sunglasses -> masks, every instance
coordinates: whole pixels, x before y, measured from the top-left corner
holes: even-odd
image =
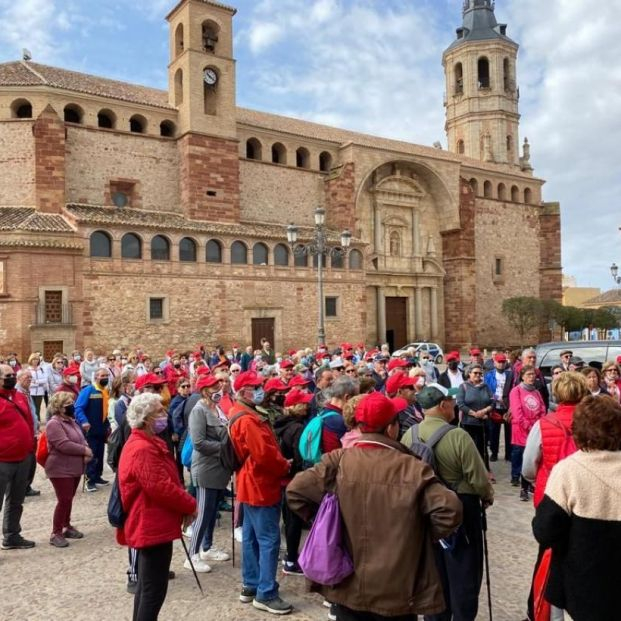
[[[356,370],[354,369],[349,369],[345,371],[347,372],[345,373],[350,374],[356,374]]]
[[[553,376],[560,375],[561,373],[561,371],[554,371],[552,374]]]
[[[163,372],[161,371],[154,371],[152,372],[156,375],[163,375]]]
[[[188,385],[180,385],[179,388],[182,389],[186,389],[191,387]]]
[[[240,373],[240,370],[238,369],[234,369],[236,370],[232,370],[229,372],[234,373]]]

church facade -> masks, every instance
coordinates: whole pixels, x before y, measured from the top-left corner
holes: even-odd
[[[316,258],[295,254],[287,243],[286,225],[297,224],[300,245],[312,242],[315,209],[325,208],[328,243],[338,247],[342,230],[353,236],[346,255],[325,256],[324,285],[327,345],[348,341],[388,342],[396,348],[414,340],[433,340],[448,348],[516,343],[500,311],[503,299],[519,295],[561,299],[560,205],[542,201],[543,180],[534,176],[528,142],[520,149],[516,62],[518,46],[496,20],[492,0],[466,0],[457,37],[444,53],[447,150],[381,138],[237,107],[233,42],[234,8],[205,0],[180,0],[167,16],[170,36],[169,89],[162,91],[43,65],[28,59],[0,64],[0,282],[0,341],[3,351],[55,353],[91,346],[101,350],[139,345],[158,356],[171,345],[181,349],[205,344],[255,343],[264,335],[279,349],[316,344],[318,313]]]

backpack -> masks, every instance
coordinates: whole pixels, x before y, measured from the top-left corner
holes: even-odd
[[[445,486],[450,487],[440,476],[437,470],[435,458],[434,448],[444,436],[456,427],[447,423],[436,430],[426,442],[422,441],[419,436],[419,424],[413,425],[411,429],[412,437],[410,448],[412,453],[431,466],[436,476]]]
[[[231,472],[236,472],[240,470],[244,463],[245,459],[240,459],[234,447],[231,436],[231,429],[234,422],[247,413],[245,410],[241,410],[232,416],[228,422],[227,430],[227,434],[221,443],[220,448],[220,464],[226,469]]]
[[[125,443],[125,438],[123,432],[122,427],[118,426],[109,437],[107,447],[107,462],[113,472],[117,471],[122,449]]]
[[[323,425],[324,418],[337,415],[335,411],[329,411],[316,417],[310,421],[304,429],[300,437],[298,447],[300,455],[305,463],[313,465],[317,463],[321,460],[321,445]]]
[[[111,526],[118,528],[122,528],[126,518],[126,514],[123,508],[118,481],[118,477],[115,477],[112,485],[108,502],[107,511],[108,520]]]
[[[49,455],[49,448],[45,431],[40,434],[38,441],[36,452],[36,461],[40,466],[45,467],[46,462]]]

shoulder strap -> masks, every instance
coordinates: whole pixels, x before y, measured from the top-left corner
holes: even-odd
[[[563,430],[566,436],[572,435],[571,430],[565,426],[561,420],[555,414],[551,414],[541,419],[543,421],[545,420],[553,426]]]
[[[322,420],[328,417],[337,415],[337,412],[336,412],[332,410],[329,411],[324,413],[320,415],[320,417]]]
[[[455,428],[451,425],[447,423],[436,430],[426,442],[427,446],[433,450],[435,447],[445,435]]]

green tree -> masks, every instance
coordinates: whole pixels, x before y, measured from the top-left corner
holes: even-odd
[[[543,312],[542,303],[540,299],[524,296],[505,299],[502,305],[502,312],[510,326],[518,333],[520,340],[520,344],[523,345],[526,335],[541,324]]]

